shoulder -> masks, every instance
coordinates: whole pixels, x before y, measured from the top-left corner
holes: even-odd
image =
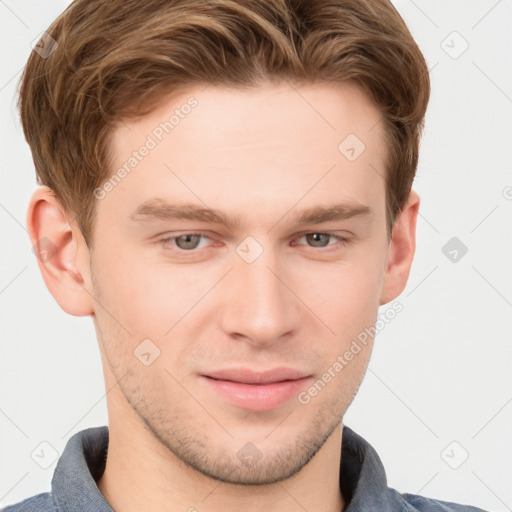
[[[405,493],[400,495],[404,501],[404,511],[413,512],[485,512],[484,510],[473,506],[447,502],[408,493]]]
[[[55,503],[50,492],[45,492],[25,499],[18,503],[10,505],[1,509],[0,512],[60,512],[59,507]]]

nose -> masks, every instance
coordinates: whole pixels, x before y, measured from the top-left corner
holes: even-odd
[[[225,334],[256,347],[267,347],[282,340],[296,331],[300,319],[299,302],[287,282],[288,273],[283,271],[276,257],[270,249],[264,249],[263,254],[250,264],[236,254],[234,267],[227,278],[223,283],[223,295],[222,306],[219,310],[221,315],[221,326]]]

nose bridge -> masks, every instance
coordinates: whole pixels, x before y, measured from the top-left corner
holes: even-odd
[[[247,239],[236,248],[236,255],[228,286],[229,290],[227,294],[228,299],[223,308],[223,328],[227,334],[242,336],[249,342],[253,344],[266,345],[276,342],[279,338],[293,329],[296,305],[293,300],[293,296],[280,279],[287,281],[280,273],[279,256],[275,249],[254,240]]]

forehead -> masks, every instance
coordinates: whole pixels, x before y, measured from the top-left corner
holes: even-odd
[[[321,83],[300,85],[285,82],[278,84],[265,84],[249,89],[236,89],[207,85],[195,86],[169,96],[150,114],[136,121],[123,123],[113,133],[114,172],[124,167],[123,177],[108,195],[109,202],[127,201],[132,211],[143,201],[157,196],[221,208],[225,203],[239,209],[237,213],[250,206],[261,207],[262,201],[271,206],[283,201],[288,208],[301,199],[304,208],[328,194],[361,203],[378,202],[375,193],[383,194],[385,147],[380,113],[366,94],[354,83],[333,84]]]
[[[165,97],[151,113],[134,122],[125,121],[114,132],[114,145],[120,148],[130,129],[152,135],[157,141],[177,139],[181,131],[185,135],[191,131],[202,136],[202,144],[217,140],[226,135],[234,137],[233,142],[258,142],[260,137],[267,143],[269,135],[278,134],[280,140],[290,137],[297,132],[305,133],[313,131],[335,134],[337,139],[350,129],[364,141],[370,141],[372,135],[381,135],[380,113],[368,96],[355,82],[329,83],[324,82],[299,84],[285,81],[278,83],[264,83],[248,88],[222,87],[211,85],[197,85],[186,88]],[[285,126],[286,132],[277,131]],[[327,137],[324,142],[329,143],[331,138]]]

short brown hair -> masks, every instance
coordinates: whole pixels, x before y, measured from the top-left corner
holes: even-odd
[[[356,80],[381,111],[388,151],[386,157],[386,199],[388,236],[408,197],[417,167],[420,138],[430,92],[429,72],[423,56],[400,15],[389,0],[75,0],[46,31],[58,44],[46,58],[36,51],[32,52],[20,81],[19,106],[24,133],[31,149],[39,182],[51,188],[67,210],[75,217],[87,244],[91,247],[96,198],[92,192],[111,175],[110,134],[120,120],[135,119],[148,113],[173,91],[200,83],[244,87],[255,86],[263,80],[304,82]]]

